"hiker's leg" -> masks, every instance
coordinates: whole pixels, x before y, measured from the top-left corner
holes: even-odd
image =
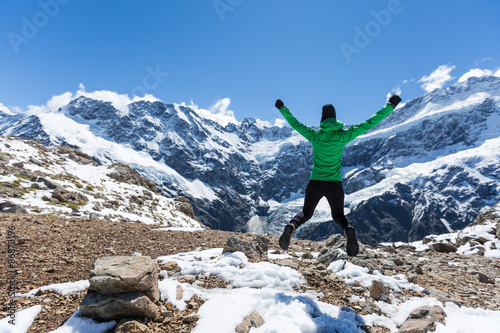
[[[333,181],[327,195],[327,198],[331,207],[332,215],[334,220],[344,231],[346,239],[346,251],[349,256],[356,256],[359,252],[359,245],[357,241],[355,229],[345,216],[343,208],[344,202],[344,193],[341,181]]]
[[[333,220],[344,230],[348,226],[349,222],[344,213],[344,196],[345,196],[342,184],[342,182],[338,181],[331,181],[329,186],[328,193],[326,196],[328,201],[331,208],[331,212]]]
[[[321,198],[324,196],[322,182],[320,181],[310,180],[306,188],[303,210],[295,216],[291,221],[297,229],[301,225],[307,221],[312,217],[316,207]]]

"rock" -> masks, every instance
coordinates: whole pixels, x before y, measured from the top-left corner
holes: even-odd
[[[423,236],[422,243],[423,245],[424,243],[424,245],[429,243],[434,240],[434,236],[429,235],[424,237]]]
[[[174,261],[170,261],[165,264],[162,264],[160,268],[162,269],[160,270],[165,270],[169,276],[171,276],[177,273],[181,272],[181,268],[178,264],[178,263]]]
[[[6,163],[8,163],[10,161],[10,157],[6,155],[2,154],[0,154],[0,161]],[[15,166],[14,164],[17,164],[15,163],[12,164]]]
[[[23,169],[24,167],[24,163],[22,162],[16,162],[12,164],[13,166],[18,168]],[[4,157],[6,156],[4,155],[3,155]]]
[[[246,242],[240,239],[235,236],[230,236],[227,241],[222,253],[231,252],[235,252],[240,251],[244,253],[249,259],[258,259],[267,258],[267,256],[269,245],[269,240],[266,236],[258,235],[253,242]]]
[[[265,322],[261,315],[256,311],[253,311],[252,313],[243,319],[242,323],[238,325],[235,329],[235,332],[240,333],[247,333],[249,332],[251,328],[257,328],[263,325]]]
[[[409,316],[403,324],[398,332],[401,333],[425,333],[429,331],[433,331],[437,328],[435,327],[436,322],[444,323],[444,319],[446,315],[444,311],[441,307],[437,306],[424,306],[411,312]]]
[[[67,202],[71,201],[80,202],[88,202],[89,200],[86,196],[77,192],[73,192],[60,188],[58,188],[54,190],[52,194],[52,198],[54,198],[60,201],[61,202]]]
[[[142,186],[156,193],[157,191],[155,183],[144,177],[138,174],[135,170],[128,166],[124,164],[120,163],[113,163],[109,168],[115,170],[107,175],[119,182],[121,182],[138,185]]]
[[[31,184],[31,188],[36,189],[42,189],[43,187],[38,183],[35,182]]]
[[[376,300],[381,300],[390,303],[390,297],[389,299],[390,292],[388,288],[384,286],[384,285],[381,281],[373,280],[372,283],[370,290],[370,297],[371,297]]]
[[[406,263],[404,261],[398,258],[395,258],[393,261],[396,266],[402,266]]]
[[[267,258],[270,242],[269,238],[262,235],[258,235],[255,239],[253,244],[255,245],[255,249],[260,258]]]
[[[116,326],[114,333],[148,333],[149,331],[148,327],[145,325],[136,321],[123,319],[125,320],[120,321]]]
[[[93,290],[103,294],[110,294],[135,291],[143,292],[147,296],[153,301],[159,301],[158,278],[159,271],[157,262],[149,257],[145,256],[114,256],[101,258],[96,261],[89,280],[90,284],[89,290]]]
[[[370,300],[365,300],[367,301],[361,301],[359,304],[362,310],[366,311],[367,313],[372,314],[374,313],[381,316],[382,312],[379,306],[374,303],[374,302]]]
[[[195,217],[193,208],[190,202],[186,197],[178,196],[174,198],[175,207],[180,211],[190,217],[194,219]]]
[[[291,269],[296,269],[296,271],[300,267],[298,263],[289,259],[282,259],[278,261],[275,262],[280,266],[283,266],[293,268]]]
[[[9,201],[7,201],[0,204],[0,211],[3,213],[22,214],[28,214],[29,212],[24,208],[20,206]]]
[[[14,206],[16,206],[16,204],[10,201],[4,201],[0,203],[0,211],[2,211],[6,208]]]
[[[60,187],[59,185],[43,177],[38,177],[36,180],[36,182],[41,182],[45,184],[49,189],[55,189]]]
[[[435,244],[431,244],[430,247],[431,249],[437,252],[443,253],[447,253],[456,252],[458,248],[453,245],[448,243],[433,243]]]
[[[334,273],[332,273],[328,275],[327,278],[332,281],[337,282],[342,282],[344,281],[344,277],[341,276]]]
[[[88,291],[79,308],[83,316],[89,317],[97,320],[104,321],[126,318],[142,318],[147,317],[153,319],[158,316],[158,307],[147,296],[140,292],[133,292],[114,294],[108,294],[104,295],[93,291]]]
[[[200,318],[200,317],[196,312],[195,314],[194,312],[189,314],[182,319],[182,323],[187,324],[195,322],[199,320]]]
[[[342,249],[345,244],[345,240],[343,236],[339,234],[334,234],[326,240],[326,245],[321,249],[320,254],[316,260],[316,262],[320,263],[327,266],[335,260],[340,259],[346,257],[345,253]]]
[[[486,275],[482,273],[478,273],[478,280],[483,283],[494,284],[495,284],[495,280]]]
[[[30,162],[38,166],[42,166],[43,164],[43,162],[33,157],[30,157],[29,162]]]
[[[176,278],[179,283],[186,283],[193,284],[195,282],[195,278],[190,276],[180,276]]]
[[[182,299],[183,297],[183,290],[181,286],[179,285],[177,285],[176,290],[176,300],[178,301]]]
[[[313,259],[314,257],[311,253],[307,252],[306,252],[302,254],[302,259]]]

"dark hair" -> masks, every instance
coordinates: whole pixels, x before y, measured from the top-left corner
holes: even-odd
[[[332,118],[336,118],[336,112],[334,107],[330,104],[327,104],[323,106],[322,111],[322,116],[321,121],[322,123],[325,119]]]

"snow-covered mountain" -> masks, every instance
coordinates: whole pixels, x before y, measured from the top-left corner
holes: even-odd
[[[210,227],[224,230],[279,233],[290,218],[301,209],[304,190],[308,180],[312,163],[312,146],[288,126],[272,126],[258,120],[246,118],[242,121],[219,122],[195,107],[152,100],[135,101],[125,106],[80,94],[62,107],[22,114],[0,113],[0,134],[32,138],[48,145],[66,144],[78,148],[103,164],[122,162],[141,172],[156,183],[160,192],[168,196],[183,195],[192,201],[197,218]],[[474,220],[479,213],[498,202],[500,190],[500,78],[495,76],[480,76],[437,90],[410,101],[395,111],[372,131],[359,138],[346,147],[343,160],[348,216],[358,228],[361,240],[367,243],[416,240],[430,233],[441,233],[462,228]],[[326,202],[322,200],[313,219],[298,232],[299,237],[323,240],[335,231]]]

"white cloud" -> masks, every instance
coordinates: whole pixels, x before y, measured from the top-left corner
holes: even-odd
[[[1,103],[0,104],[0,111],[10,115],[14,114],[13,113],[10,109],[3,105],[5,104]]]
[[[429,75],[424,75],[418,82],[424,83],[420,86],[427,92],[430,92],[436,89],[442,88],[444,84],[454,78],[449,73],[456,68],[455,66],[441,65]]]
[[[225,126],[229,123],[233,123],[237,124],[238,122],[234,116],[234,112],[228,109],[231,102],[229,98],[224,98],[219,100],[212,106],[208,110],[200,108],[191,101],[191,105],[189,105],[195,112],[204,118],[210,119],[215,121],[221,125],[221,126]]]
[[[494,62],[495,60],[496,59],[489,57],[485,57],[487,58],[484,58],[480,60],[476,60],[475,62],[475,66],[478,66],[482,63],[488,61]]]
[[[470,70],[459,78],[458,81],[459,82],[465,82],[468,78],[473,77],[478,77],[490,75],[493,75],[493,72],[491,70],[487,69],[482,70],[484,69],[475,68]]]
[[[389,92],[386,96],[387,100],[388,99],[394,94],[399,95],[401,95],[402,92],[400,87],[398,85],[397,87],[392,89],[391,92]],[[409,82],[406,80],[405,80],[405,81]],[[405,83],[404,81],[403,84]]]
[[[280,127],[281,128],[285,126],[286,122],[286,120],[279,118],[278,117],[275,121],[274,126]]]
[[[27,112],[35,114],[58,110],[61,107],[66,105],[78,97],[83,96],[93,99],[109,102],[124,115],[128,114],[128,105],[131,103],[142,100],[152,102],[160,100],[150,94],[147,94],[143,97],[133,96],[132,98],[127,94],[122,94],[112,91],[104,90],[89,92],[85,92],[85,87],[81,82],[79,85],[79,89],[76,93],[66,92],[59,95],[55,95],[44,105],[29,105]]]

